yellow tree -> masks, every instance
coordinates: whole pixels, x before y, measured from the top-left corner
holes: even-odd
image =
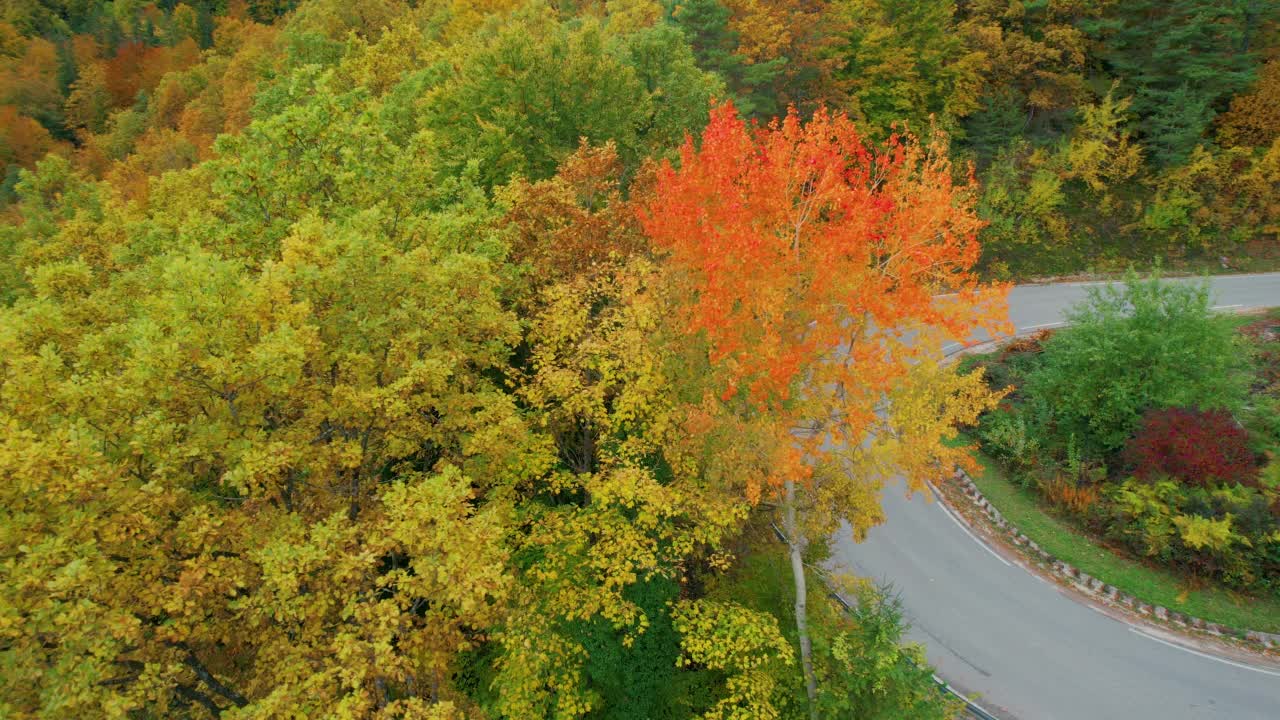
[[[1073,132],[1064,152],[1067,178],[1081,180],[1094,193],[1099,196],[1098,209],[1105,214],[1115,210],[1111,189],[1134,177],[1142,168],[1143,157],[1140,146],[1131,139],[1127,124],[1127,114],[1131,104],[1129,98],[1113,99],[1114,87],[1098,103],[1083,106],[1081,122]]]
[[[988,58],[983,52],[967,47],[957,29],[954,3],[949,0],[840,0],[832,4],[830,14],[843,30],[831,53],[842,61],[835,78],[850,108],[850,114],[862,121],[865,131],[877,137],[885,137],[893,124],[906,122],[915,133],[924,132],[934,121],[945,130],[952,130],[961,119],[978,108],[982,74],[987,71]]]
[[[664,166],[642,218],[647,234],[663,250],[687,291],[687,331],[707,338],[711,361],[723,371],[723,394],[746,417],[759,419],[773,428],[771,444],[759,449],[770,472],[763,485],[748,489],[752,498],[762,497],[779,508],[796,586],[795,613],[811,713],[818,712],[807,622],[803,556],[810,538],[832,532],[845,514],[859,533],[880,520],[877,499],[881,480],[899,471],[918,489],[938,463],[964,462],[964,453],[942,444],[958,422],[970,421],[993,402],[976,375],[960,376],[936,365],[941,337],[966,338],[976,328],[1001,329],[1002,291],[981,285],[971,270],[978,253],[971,186],[956,185],[942,146],[920,147],[907,138],[894,137],[883,147],[867,146],[848,117],[821,112],[804,124],[795,112],[765,128],[747,126],[727,104],[715,109],[698,145],[690,138],[681,152],[679,169]]]
[[[1280,58],[1264,64],[1258,74],[1258,79],[1251,92],[1238,95],[1231,100],[1230,109],[1219,120],[1219,136],[1225,146],[1241,145],[1253,147],[1267,147],[1280,135]]]
[[[778,95],[777,101],[780,105],[788,103],[810,108],[832,99],[836,91],[834,75],[844,61],[831,51],[839,42],[839,34],[846,29],[843,18],[833,11],[829,0],[724,0],[724,5],[730,10],[729,29],[738,36],[736,54],[751,65],[780,61],[785,63],[769,84],[768,90]]]
[[[1081,21],[1097,17],[1107,3],[1094,0],[1032,4],[1011,0],[977,0],[960,4],[958,31],[970,49],[984,55],[987,61],[984,74],[987,95],[1009,91],[1014,94],[1029,123],[1036,117],[1069,109],[1088,94],[1085,76],[1089,52],[1089,38],[1080,27]]]
[[[729,477],[739,481],[759,468],[751,453],[741,451],[745,429],[711,392],[712,375],[671,319],[673,302],[663,269],[642,256],[643,240],[632,204],[617,191],[621,167],[613,146],[580,148],[552,179],[532,184],[520,181],[502,193],[509,210],[501,225],[508,231],[514,258],[531,276],[519,289],[521,306],[529,309],[528,361],[517,383],[519,396],[555,449],[554,471],[520,488],[522,521],[516,555],[530,559],[521,568],[515,608],[501,634],[502,653],[497,681],[499,712],[508,717],[576,717],[601,708],[603,700],[586,677],[587,652],[573,628],[590,621],[608,625],[624,648],[632,646],[668,608],[640,608],[628,591],[642,583],[682,581],[689,560],[715,552],[724,536],[740,525],[749,508],[741,493],[726,492]],[[684,626],[686,644],[709,640],[714,623]],[[739,705],[757,710],[768,708],[768,689],[739,697]],[[742,610],[732,616],[768,634],[770,618]],[[696,654],[691,661],[710,667],[708,659]]]
[[[346,134],[327,136],[327,122],[260,123],[234,147],[237,161],[166,174],[147,203],[97,202],[97,188],[72,175],[65,161],[47,161],[18,185],[25,221],[0,248],[20,273],[5,278],[0,320],[0,472],[13,479],[0,490],[0,557],[7,580],[0,590],[4,712],[20,717],[232,716],[439,717],[467,701],[448,683],[457,653],[485,639],[501,622],[512,593],[510,486],[546,472],[551,455],[500,380],[520,327],[503,305],[496,258],[455,239],[456,222],[436,216],[395,188],[422,187],[409,174],[417,159],[388,152],[378,130],[347,105],[344,116],[318,114]],[[286,155],[305,163],[313,184],[253,183],[283,166]],[[300,148],[369,148],[355,168],[340,151],[297,157]],[[266,188],[280,224],[265,223],[253,195]],[[323,192],[329,203],[303,210],[306,193]]]
[[[435,698],[453,655],[499,618],[507,588],[504,504],[482,502],[495,481],[519,474],[521,425],[507,397],[484,378],[505,356],[515,326],[497,306],[483,261],[462,257],[433,261],[426,250],[399,251],[371,232],[313,222],[290,233],[281,259],[256,273],[200,250],[176,250],[128,273],[97,272],[81,258],[40,264],[32,293],[4,313],[0,467],[16,480],[4,490],[4,551],[12,578],[1,599],[7,656],[6,701],[47,716],[93,717],[102,712],[201,705],[212,711],[251,705],[261,718],[345,709],[352,717],[388,712],[394,698]]]

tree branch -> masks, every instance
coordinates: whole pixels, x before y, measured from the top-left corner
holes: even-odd
[[[203,706],[216,718],[221,716],[222,709],[210,698],[206,695],[188,686],[179,684],[174,687],[175,693],[192,704],[198,704]]]
[[[218,694],[234,703],[238,707],[245,707],[248,703],[247,699],[239,693],[218,681],[199,660],[184,641],[176,644],[180,649],[185,650],[187,654],[183,661],[195,674],[201,681]]]

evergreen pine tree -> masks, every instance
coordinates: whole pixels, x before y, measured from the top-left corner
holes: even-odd
[[[1166,166],[1185,159],[1205,134],[1206,129],[1230,97],[1252,84],[1258,60],[1250,47],[1250,38],[1267,16],[1276,14],[1275,4],[1246,0],[1131,0],[1117,5],[1106,18],[1081,22],[1081,26],[1102,43],[1104,68],[1121,82],[1123,93],[1132,95],[1141,133],[1155,161]]]

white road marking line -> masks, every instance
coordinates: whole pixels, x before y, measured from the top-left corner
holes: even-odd
[[[962,523],[955,517],[940,499],[935,503],[957,526],[977,544],[1006,566],[1012,566],[1009,562],[989,547],[978,538]]]
[[[1060,321],[1056,322],[1046,323],[1019,328],[1019,332],[1030,330],[1062,326],[1068,324],[1064,321]]]
[[[1077,287],[1117,284],[1121,281],[1105,280],[1101,280],[1097,281],[1079,281],[1056,283],[1047,283],[1048,286],[1059,285]]]
[[[1231,304],[1227,305],[1220,305],[1214,306],[1210,309],[1215,310],[1230,309],[1243,307],[1243,304]]]
[[[1280,677],[1280,672],[1265,669],[1229,660],[1195,650],[1175,643],[1169,642],[1133,627],[1129,627],[1130,631],[1143,637],[1173,648],[1181,650],[1200,657],[1243,669],[1273,676]]]

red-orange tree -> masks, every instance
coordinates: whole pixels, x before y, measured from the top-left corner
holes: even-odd
[[[884,479],[900,472],[917,488],[939,462],[964,462],[963,452],[942,444],[958,422],[970,421],[993,401],[974,376],[961,376],[935,362],[943,338],[965,339],[976,329],[1003,330],[1003,288],[983,286],[971,270],[978,256],[972,183],[956,183],[942,143],[922,144],[896,134],[880,147],[869,146],[846,116],[821,112],[805,123],[794,112],[766,127],[745,125],[731,105],[716,107],[700,142],[686,141],[677,167],[661,169],[653,197],[641,217],[652,243],[668,252],[671,266],[688,291],[688,330],[706,335],[712,361],[724,373],[724,397],[746,416],[774,426],[775,446],[761,454],[771,471],[765,486],[746,488],[753,500],[762,497],[780,509],[796,582],[796,609],[802,660],[812,707],[817,692],[809,656],[802,557],[808,539],[832,533],[846,516],[859,534],[880,520],[878,495]]]

